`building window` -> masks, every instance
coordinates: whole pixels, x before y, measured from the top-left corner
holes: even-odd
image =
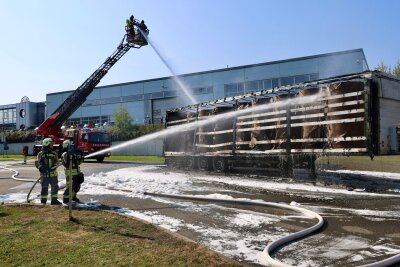
[[[121,102],[121,98],[119,97],[111,97],[113,98],[109,98],[103,99],[101,101],[102,103],[101,104],[114,104],[119,103]],[[100,104],[99,101],[97,105],[99,105]]]
[[[280,77],[281,85],[282,86],[293,85],[294,83],[294,77],[282,77],[281,79]]]
[[[246,92],[250,92],[257,91],[261,89],[262,85],[262,81],[249,81],[250,82],[246,82]],[[260,82],[261,82],[261,87],[259,86]]]
[[[101,119],[101,123],[109,122],[110,120],[110,116],[102,116]]]
[[[296,85],[298,83],[302,83],[310,81],[310,75],[308,74],[304,75],[298,75],[294,77]]]
[[[312,73],[314,74],[310,74],[310,81],[314,81],[319,79],[319,73]]]
[[[0,124],[15,124],[16,122],[16,108],[9,108],[1,110],[0,111]]]
[[[273,79],[271,80],[272,86],[272,88],[279,87],[280,86],[279,79]]]
[[[213,88],[211,85],[210,87],[206,87],[194,88],[192,89],[192,93],[195,95],[204,94],[213,93]]]
[[[80,118],[74,118],[67,120],[66,124],[69,126],[73,126],[81,124],[80,123]]]
[[[174,97],[178,95],[177,91],[175,90],[170,90],[168,91],[164,91],[164,97]]]
[[[244,83],[235,83],[233,84],[228,84],[224,85],[225,96],[227,97],[230,96],[234,96],[244,94]]]
[[[233,83],[224,85],[224,89],[225,97],[231,96],[235,96],[250,92],[258,91],[264,89],[268,89],[283,86],[292,85],[296,83],[301,83],[310,81],[318,79],[319,75],[317,72],[313,74],[308,74],[293,76],[284,77],[269,79],[249,81],[245,83]]]
[[[238,83],[238,87],[237,90],[238,94],[244,94],[244,83]]]
[[[73,118],[69,119],[66,124],[69,126],[74,126],[88,124],[102,124],[110,121],[110,116],[94,116],[96,117],[91,117]]]
[[[272,83],[270,79],[265,79],[267,80],[263,80],[263,89],[268,89],[272,88]]]
[[[158,110],[153,110],[153,116],[161,116],[161,109],[156,109]]]
[[[153,100],[155,98],[163,98],[164,97],[164,93],[162,92],[153,92],[152,95]]]
[[[236,83],[234,84],[227,84],[224,86],[225,96],[232,96],[237,95],[237,85]]]
[[[25,109],[21,109],[19,113],[19,114],[21,118],[25,118],[26,114],[26,113]]]
[[[16,123],[16,109],[12,109],[12,123]]]

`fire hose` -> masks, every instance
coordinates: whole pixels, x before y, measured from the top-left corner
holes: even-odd
[[[36,180],[37,179],[32,179],[18,178],[16,177],[20,174],[19,173],[17,170],[10,168],[7,167],[7,165],[0,165],[0,168],[6,170],[7,170],[15,173],[11,176],[11,180],[12,179],[16,181],[29,182],[35,182]]]
[[[27,195],[27,203],[31,203],[29,202],[33,199],[29,199],[30,195],[32,191],[36,185],[40,180],[41,179],[40,177],[36,179],[16,178],[19,174],[20,173],[16,170],[11,168],[9,168],[6,166],[0,165],[0,168],[6,170],[13,172],[15,173],[11,176],[11,180],[12,179],[16,181],[28,182],[32,182],[34,183],[32,187],[30,189]],[[61,189],[65,188],[65,186],[60,186],[60,190]]]
[[[192,196],[183,195],[163,194],[147,192],[144,192],[145,195],[163,197],[181,199],[188,200],[217,202],[224,203],[265,206],[270,207],[287,209],[302,213],[310,217],[317,219],[318,223],[310,227],[300,231],[293,233],[274,241],[268,245],[263,251],[263,255],[269,265],[279,267],[293,267],[292,265],[288,265],[273,258],[270,254],[276,249],[296,240],[298,240],[318,230],[324,225],[324,221],[322,217],[317,213],[297,206],[293,206],[285,204],[278,203],[253,200],[222,199]],[[400,253],[389,258],[380,261],[365,265],[359,267],[380,267],[389,266],[394,264],[400,261]]]

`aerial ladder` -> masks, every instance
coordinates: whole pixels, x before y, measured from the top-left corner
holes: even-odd
[[[40,126],[36,130],[37,140],[41,140],[49,137],[54,139],[56,146],[61,144],[63,142],[64,138],[62,134],[61,128],[63,124],[86,100],[101,80],[114,65],[132,48],[138,49],[144,46],[148,45],[147,36],[149,31],[148,31],[147,27],[143,30],[139,28],[139,24],[135,23],[131,30],[126,29],[127,32],[112,55],[106,59],[104,63],[71,94]],[[34,149],[35,154],[41,149],[41,145],[36,145]]]

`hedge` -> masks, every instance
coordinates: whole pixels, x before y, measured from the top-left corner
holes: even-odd
[[[107,128],[107,131],[112,134],[112,141],[125,141],[137,138],[144,135],[162,130],[164,128],[164,124],[145,124],[143,125],[133,125],[128,129],[119,129],[112,127]],[[36,135],[34,130],[26,130],[24,131],[9,131],[4,134],[6,137],[8,143],[26,143],[35,141]]]

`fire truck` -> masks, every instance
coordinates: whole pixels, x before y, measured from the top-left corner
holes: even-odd
[[[78,128],[73,127],[66,129],[64,136],[64,140],[68,139],[76,143],[78,148],[83,152],[85,156],[103,149],[109,148],[111,145],[111,136],[105,129],[88,126],[85,125],[84,127],[76,127]],[[104,158],[110,156],[110,152],[102,154],[95,157],[98,162],[103,162]]]
[[[116,49],[111,56],[107,58],[103,64],[88,78],[39,126],[36,130],[36,143],[33,150],[35,155],[42,149],[41,141],[45,138],[53,138],[54,142],[54,149],[60,153],[62,149],[62,144],[64,140],[68,139],[72,140],[75,146],[80,149],[87,155],[111,146],[111,135],[102,129],[90,128],[86,127],[80,128],[72,128],[62,131],[62,126],[66,121],[85,101],[102,79],[112,67],[120,59],[132,48],[138,49],[144,46],[148,45],[147,39],[148,29],[139,29],[139,24],[135,23],[132,28],[126,29],[126,33]],[[102,162],[106,156],[110,156],[109,152],[95,157],[98,162]]]

